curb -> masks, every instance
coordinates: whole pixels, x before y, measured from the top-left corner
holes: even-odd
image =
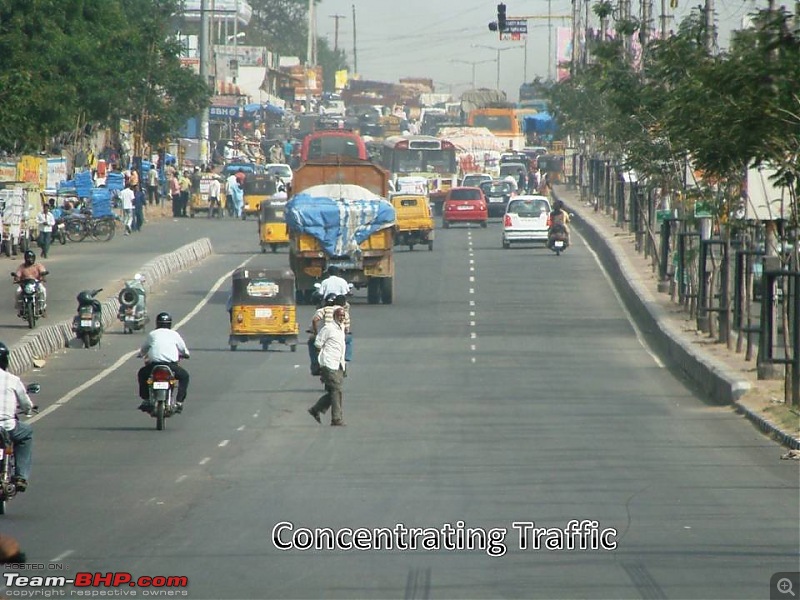
[[[40,359],[68,346],[75,336],[72,330],[72,319],[58,322],[31,332],[11,348],[11,352],[8,371],[18,376],[34,368],[34,359]],[[153,287],[170,275],[183,270],[205,259],[213,253],[213,248],[209,238],[201,238],[170,253],[162,255],[148,262],[138,271],[145,276],[144,288],[149,293]],[[103,326],[108,328],[116,321],[119,304],[118,298],[114,297],[103,302],[101,316]]]
[[[768,420],[737,402],[752,386],[751,382],[739,377],[721,362],[712,357],[702,355],[699,350],[690,346],[664,317],[664,310],[655,303],[653,295],[640,281],[626,256],[617,251],[595,227],[592,223],[582,217],[581,210],[573,206],[569,208],[574,213],[582,235],[598,254],[626,304],[636,308],[634,317],[642,328],[657,344],[656,349],[682,372],[702,393],[709,400],[720,405],[732,405],[738,413],[743,414],[764,432],[772,436],[782,444],[794,449],[800,449],[800,441]],[[560,200],[557,192],[553,190],[553,196]]]

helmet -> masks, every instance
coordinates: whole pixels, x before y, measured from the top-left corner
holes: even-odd
[[[347,299],[345,295],[336,295],[333,303],[338,306],[344,307],[347,303]]]
[[[4,343],[0,342],[0,369],[7,370],[10,356],[10,351],[8,347]]]
[[[26,265],[30,265],[34,264],[36,259],[35,254],[32,250],[26,250],[24,253],[24,261]]]
[[[341,271],[339,267],[335,265],[329,265],[327,269],[327,273],[330,275],[338,275]]]
[[[324,301],[324,305],[327,306],[333,306],[337,297],[338,296],[334,293],[330,293],[325,296]]]
[[[156,320],[156,328],[162,328],[171,329],[172,325],[172,318],[168,312],[162,312],[157,315]]]

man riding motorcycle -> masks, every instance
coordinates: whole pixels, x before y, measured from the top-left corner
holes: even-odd
[[[553,241],[561,236],[568,247],[570,242],[569,219],[569,214],[564,210],[564,206],[562,200],[556,200],[553,206],[553,209],[550,214],[550,224],[548,232],[548,238],[547,247],[552,248]]]
[[[13,442],[16,459],[15,464],[15,484],[17,492],[23,492],[27,489],[32,459],[32,429],[29,425],[18,420],[16,416],[18,411],[29,412],[34,408],[24,385],[19,377],[7,372],[10,356],[10,350],[4,343],[0,342],[0,425],[8,432]]]
[[[45,277],[49,273],[42,263],[36,263],[36,258],[35,253],[31,250],[24,251],[24,261],[18,268],[14,274],[14,283],[18,284],[26,279],[32,279],[38,281],[37,301],[42,309],[42,315],[46,316],[46,289],[44,285]],[[16,308],[20,312],[22,304],[22,290],[20,285],[17,285],[16,292]]]
[[[140,404],[139,409],[146,412],[150,411],[149,392],[147,381],[154,366],[161,364],[169,366],[174,373],[179,383],[178,395],[176,401],[176,410],[180,413],[188,391],[189,379],[189,373],[177,363],[182,358],[189,358],[189,352],[183,339],[178,332],[172,330],[172,319],[168,312],[160,312],[156,318],[156,329],[151,331],[139,352],[139,356],[145,358],[146,363],[138,372],[139,396],[144,401]]]

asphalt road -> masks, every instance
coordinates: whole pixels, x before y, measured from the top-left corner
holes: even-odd
[[[438,230],[435,251],[398,249],[394,305],[370,306],[359,291],[352,308],[355,354],[346,382],[345,428],[318,425],[305,411],[320,394],[320,383],[310,376],[303,345],[294,354],[280,345],[264,353],[256,343],[228,351],[225,303],[228,282],[209,296],[214,283],[243,261],[284,267],[287,254],[260,255],[253,224],[186,222],[174,227],[166,223],[154,242],[212,235],[217,254],[159,289],[150,299],[151,310],[170,309],[177,322],[201,307],[180,329],[190,348],[192,381],[185,412],[169,420],[166,431],[156,432],[153,419],[135,410],[135,359],[121,360],[142,338],[111,330],[99,349],[63,351],[26,379],[43,383],[39,405],[56,409],[37,418],[34,470],[29,491],[9,503],[1,531],[17,536],[33,562],[56,562],[64,570],[28,571],[26,575],[125,572],[138,576],[187,576],[189,598],[766,598],[772,573],[798,569],[798,464],[778,459],[784,451],[730,410],[705,404],[647,353],[593,257],[580,240],[560,258],[541,248],[501,249],[499,226]],[[363,535],[362,545],[393,542],[392,549],[303,550],[303,532],[293,540],[289,529],[383,528],[398,531],[405,527],[457,531],[440,537],[440,549],[403,549],[404,537]],[[573,520],[584,520],[615,549],[558,549],[557,532]],[[528,522],[550,530],[538,537],[543,547],[525,549],[518,536]],[[311,317],[311,307],[300,307],[301,330]],[[144,594],[140,587],[93,591]],[[285,523],[278,544],[272,535],[278,523]],[[20,592],[11,583],[0,594]]]

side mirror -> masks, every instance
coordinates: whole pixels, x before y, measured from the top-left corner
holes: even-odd
[[[28,394],[38,394],[41,390],[41,385],[38,383],[32,383],[27,385],[26,390]]]

